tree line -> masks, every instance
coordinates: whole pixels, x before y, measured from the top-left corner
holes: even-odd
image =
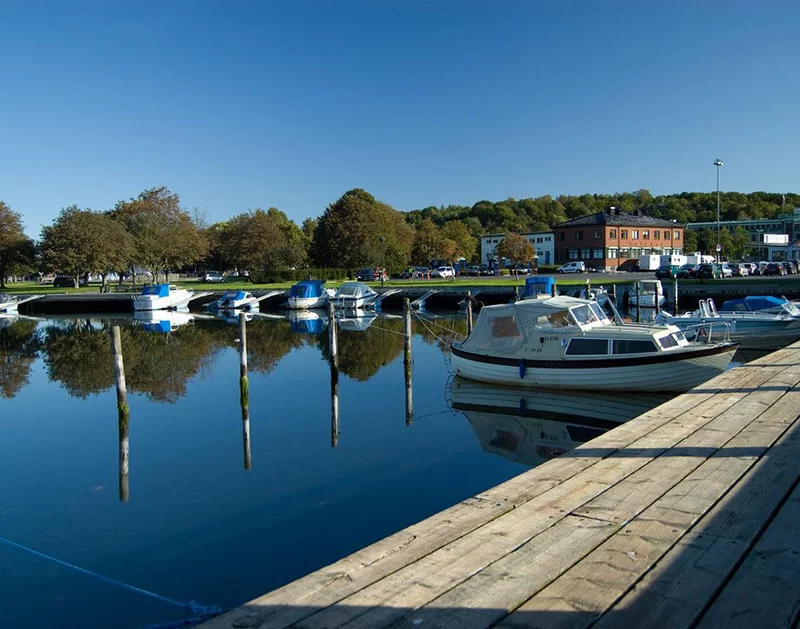
[[[609,195],[552,196],[491,202],[484,199],[471,206],[450,205],[401,212],[361,189],[349,190],[327,207],[320,217],[307,219],[299,225],[277,208],[251,210],[208,226],[181,206],[179,196],[164,186],[147,190],[104,211],[65,207],[51,225],[44,227],[37,242],[25,236],[21,215],[0,200],[0,288],[8,275],[21,275],[34,270],[63,273],[73,278],[76,287],[80,278],[90,272],[106,279],[112,272],[121,277],[135,268],[148,270],[154,278],[189,269],[248,270],[254,279],[289,269],[338,269],[342,272],[368,266],[382,266],[394,272],[410,265],[426,265],[434,261],[451,262],[461,257],[474,262],[479,253],[479,236],[490,233],[516,234],[550,230],[555,224],[614,207],[680,223],[716,221],[717,193],[687,193],[653,196],[646,190]],[[769,219],[800,205],[799,194],[722,192],[720,220]],[[716,234],[687,232],[686,250],[709,251],[716,243]],[[523,261],[534,256],[521,240],[511,236],[501,249],[510,259]],[[722,230],[723,251],[744,253],[746,234]]]

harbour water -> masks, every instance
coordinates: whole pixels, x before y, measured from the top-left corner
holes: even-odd
[[[241,337],[238,320],[177,321],[69,318],[40,320],[6,318],[0,325],[0,537],[99,574],[180,601],[193,600],[228,608],[297,578],[513,476],[664,400],[614,395],[616,408],[586,396],[521,394],[453,384],[442,339],[465,330],[465,320],[454,316],[414,321],[411,414],[407,413],[403,325],[401,317],[351,317],[339,324],[337,363],[331,360],[325,317],[294,319],[257,317],[247,323],[247,387],[240,389]],[[0,542],[0,589],[4,601],[0,626],[137,627],[184,618],[182,610]],[[112,342],[114,326],[118,327],[130,416],[119,414]]]

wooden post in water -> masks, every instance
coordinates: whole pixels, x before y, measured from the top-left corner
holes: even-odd
[[[637,280],[634,285],[636,290],[636,322],[639,323],[641,322],[641,294],[639,281]]]
[[[678,279],[676,276],[673,281],[673,289],[674,313],[677,317],[678,313]]]
[[[119,500],[124,502],[129,500],[129,421],[130,413],[127,401],[127,392],[120,331],[120,326],[111,326],[111,343],[116,385],[118,418],[119,448]]]
[[[329,331],[330,368],[331,372],[330,378],[331,386],[331,447],[337,448],[340,434],[339,411],[339,396],[338,392],[339,386],[338,361],[338,345],[335,312],[332,302],[328,301]]]
[[[410,300],[404,297],[403,306],[404,334],[404,362],[405,384],[406,420],[406,425],[410,426],[413,421],[412,373],[412,333]],[[468,329],[471,329],[471,312],[470,297],[468,292]]]
[[[473,319],[472,304],[471,291],[468,290],[466,300],[466,315],[467,331],[467,335],[471,334],[473,327]],[[410,325],[410,319],[409,321],[409,327]]]
[[[246,333],[246,317],[245,313],[239,313],[240,360],[240,399],[242,423],[243,453],[245,470],[251,470],[251,452],[250,429],[249,404],[249,389],[248,366]]]
[[[616,306],[618,302],[617,301],[617,286],[615,282],[613,285],[612,283],[612,296],[615,307]]]

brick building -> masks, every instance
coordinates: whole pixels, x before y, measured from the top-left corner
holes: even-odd
[[[684,226],[674,222],[646,216],[638,212],[632,214],[621,212],[613,207],[602,212],[585,216],[555,225],[553,231],[555,238],[555,263],[560,264],[570,261],[584,261],[588,268],[613,270],[628,260],[637,260],[643,254],[676,255],[683,254]]]

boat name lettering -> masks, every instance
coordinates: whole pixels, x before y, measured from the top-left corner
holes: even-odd
[[[544,336],[540,337],[540,342],[549,341],[555,341],[559,340],[559,336]]]

